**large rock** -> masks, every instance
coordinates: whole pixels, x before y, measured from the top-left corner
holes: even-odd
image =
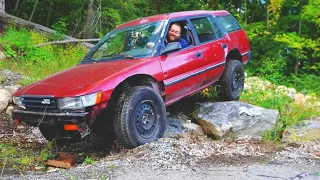
[[[279,117],[279,112],[275,110],[266,109],[259,107],[240,102],[220,102],[214,103],[209,102],[205,103],[199,103],[199,110],[195,117],[197,119],[197,123],[202,127],[203,131],[215,139],[220,139],[227,136],[228,137],[237,138],[247,136],[255,137],[259,137],[263,136],[264,132],[273,128],[275,124]]]
[[[20,87],[21,89],[21,85],[13,85],[9,86],[5,86],[2,88],[8,90],[11,94],[12,96]]]
[[[0,112],[4,111],[8,105],[10,100],[12,99],[12,95],[11,94],[8,90],[4,89],[0,89]]]
[[[295,142],[303,142],[315,140],[320,140],[320,116],[318,119],[314,120],[307,120],[302,123],[300,123],[285,130],[283,134],[282,141],[282,142],[286,142],[290,143]]]
[[[202,129],[199,125],[189,122],[190,120],[191,122],[190,118],[182,114],[178,114],[180,115],[168,116],[167,117],[166,126],[166,130],[164,134],[164,137],[178,137],[176,136],[182,137],[186,136],[187,132],[191,132],[191,131],[197,134],[198,135],[203,136],[204,134],[203,130]]]

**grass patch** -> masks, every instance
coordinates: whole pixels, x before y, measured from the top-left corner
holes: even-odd
[[[247,90],[242,93],[241,97],[241,101],[254,105],[270,109],[275,109],[279,110],[280,118],[276,125],[274,129],[265,133],[264,138],[267,140],[274,140],[278,141],[281,140],[283,131],[288,127],[292,126],[299,122],[313,117],[320,116],[320,113],[317,106],[315,105],[317,102],[317,98],[311,95],[307,102],[303,104],[299,104],[295,103],[294,99],[290,98],[282,89],[278,89],[276,86],[272,85],[270,87],[266,88],[257,87],[253,86],[251,90]]]
[[[35,150],[32,149],[22,148],[17,147],[12,144],[4,143],[0,143],[0,162],[1,172],[0,176],[1,178],[5,169],[14,169],[20,172],[20,174],[27,170],[32,170],[33,167],[38,166],[44,166],[45,161],[56,156],[54,152],[52,147],[52,143],[48,143],[44,148]]]

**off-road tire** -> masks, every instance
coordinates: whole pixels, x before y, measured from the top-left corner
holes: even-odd
[[[235,101],[239,100],[241,92],[242,92],[244,85],[244,69],[242,63],[238,60],[228,60],[224,71],[218,82],[217,91],[218,96],[220,100],[227,101]]]
[[[129,89],[123,92],[119,98],[113,123],[116,136],[119,142],[126,148],[133,148],[143,144],[149,143],[153,141],[157,140],[163,136],[165,130],[166,122],[166,111],[164,103],[161,97],[157,91],[150,87],[142,86],[137,86]]]

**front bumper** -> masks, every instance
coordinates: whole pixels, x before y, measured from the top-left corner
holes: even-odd
[[[35,126],[46,125],[51,125],[62,126],[65,124],[81,124],[86,123],[87,119],[87,116],[89,112],[61,112],[57,111],[53,112],[37,111],[28,110],[20,109],[13,109],[12,111],[12,115],[13,119],[19,119],[19,120],[24,122],[29,125]]]

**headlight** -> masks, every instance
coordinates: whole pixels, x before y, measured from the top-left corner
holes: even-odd
[[[101,102],[102,98],[102,92],[98,92],[94,93],[82,96],[69,98],[65,98],[59,99],[57,100],[59,109],[80,109],[86,107],[92,106]]]
[[[19,106],[23,106],[22,102],[22,98],[20,97],[15,97],[14,95],[13,100],[14,104],[15,104]]]

